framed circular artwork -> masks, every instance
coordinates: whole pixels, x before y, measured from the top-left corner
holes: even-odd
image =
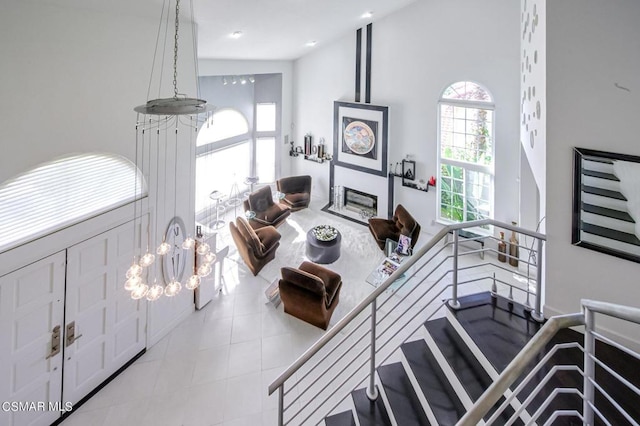
[[[344,142],[353,153],[360,155],[364,155],[370,152],[375,146],[375,134],[369,125],[361,121],[353,121],[346,126],[344,130]]]

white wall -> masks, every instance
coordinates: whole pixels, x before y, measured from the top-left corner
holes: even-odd
[[[455,0],[446,2],[417,2],[373,24],[372,81],[372,104],[388,105],[390,118],[389,133],[389,164],[399,161],[407,154],[414,154],[417,162],[417,177],[426,179],[437,174],[437,102],[444,88],[456,81],[468,79],[479,82],[490,90],[496,102],[496,125],[495,219],[509,222],[518,218],[519,112],[519,4],[506,0],[475,1],[469,0]],[[333,136],[333,101],[338,100],[353,101],[355,89],[355,32],[296,61],[294,86],[295,124],[295,140],[301,142],[305,133],[313,133],[316,142],[322,136],[332,148]],[[436,190],[424,193],[396,185],[396,203],[404,204],[429,233],[438,230],[431,222],[436,216]],[[310,173],[314,178],[313,194],[328,197],[329,165],[315,164],[299,158],[290,158],[292,173]]]
[[[0,55],[3,59],[0,71],[0,90],[3,100],[0,104],[3,131],[0,137],[0,182],[45,161],[74,152],[105,151],[123,155],[135,161],[135,130],[136,114],[132,108],[146,102],[157,29],[157,18],[149,19],[109,14],[88,10],[54,6],[44,3],[10,1],[4,3],[0,17]],[[150,310],[150,326],[147,336],[153,336],[152,343],[166,333],[178,319],[193,310],[192,294],[185,292],[168,303],[158,304]],[[193,173],[189,166],[191,150],[187,144],[178,151],[179,172],[177,193],[178,215],[183,217],[190,230],[193,226],[193,209],[188,200],[193,190],[191,185]],[[195,90],[195,76],[190,43],[182,43],[180,52],[179,92],[192,94]],[[173,198],[161,200],[161,222],[151,228],[163,231],[174,213]],[[150,183],[151,204],[155,205],[155,176]],[[190,34],[189,25],[182,23],[184,34]],[[172,170],[165,179],[171,183],[174,179]],[[170,96],[172,91],[163,91],[161,95]]]
[[[547,91],[546,82],[546,44],[547,40],[546,25],[546,0],[521,0],[521,53],[520,57],[521,69],[520,139],[528,164],[536,185],[540,194],[539,210],[535,214],[538,220],[544,216],[546,200],[546,169],[547,165],[546,148],[546,95]],[[531,191],[524,189],[525,193],[535,191],[534,186]],[[542,232],[545,228],[545,221],[541,225]],[[527,227],[527,222],[522,222],[523,226]]]
[[[547,153],[546,158],[547,204],[547,236],[546,301],[545,314],[573,312],[578,311],[580,298],[590,298],[638,306],[640,264],[571,245],[572,193],[572,147],[580,147],[640,156],[637,127],[640,105],[636,96],[640,91],[640,5],[636,0],[616,0],[604,3],[596,0],[565,0],[547,3]],[[636,331],[630,338],[640,341]],[[616,88],[616,84],[627,89]]]

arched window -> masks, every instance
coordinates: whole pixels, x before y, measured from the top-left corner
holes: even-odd
[[[249,125],[245,116],[237,110],[229,108],[225,108],[216,111],[209,119],[207,123],[203,125],[197,136],[197,146],[202,146],[208,144],[223,141],[232,138],[245,135],[249,132]]]
[[[196,166],[196,213],[200,212],[210,207],[212,201],[209,197],[214,190],[219,192],[224,197],[228,197],[234,184],[240,184],[250,175],[251,141],[251,135],[248,121],[244,114],[234,108],[223,108],[216,111],[200,129],[197,137]]]
[[[494,106],[492,98],[486,89],[474,82],[462,81],[448,86],[443,92],[439,102],[439,136],[438,218],[445,222],[463,222],[493,217],[494,171]]]
[[[13,246],[27,242],[140,198],[147,195],[147,186],[141,173],[133,163],[124,157],[102,153],[91,153],[63,157],[40,165],[0,184],[0,252]]]

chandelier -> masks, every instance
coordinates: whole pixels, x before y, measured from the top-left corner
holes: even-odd
[[[201,279],[212,272],[212,264],[216,259],[207,243],[194,239],[191,232],[186,231],[183,220],[177,215],[178,195],[178,154],[185,151],[185,145],[190,158],[189,175],[192,169],[192,151],[199,124],[207,120],[209,114],[213,109],[205,100],[189,97],[178,92],[178,55],[180,0],[175,1],[175,20],[173,44],[173,97],[148,100],[145,104],[133,108],[137,112],[136,133],[136,166],[144,172],[146,167],[150,181],[153,176],[155,189],[154,226],[149,226],[144,243],[142,231],[138,242],[134,235],[134,254],[133,261],[126,273],[125,289],[130,292],[133,299],[157,300],[163,295],[170,297],[177,295],[183,286],[192,291],[200,285]],[[161,15],[149,88],[151,88],[160,37],[164,23],[165,35],[168,31],[171,4],[169,0],[166,19],[164,7]],[[173,201],[173,216],[166,227],[158,225],[167,221],[169,201]],[[137,201],[134,205],[134,225],[137,218]],[[193,208],[189,189],[189,212]],[[168,177],[172,171],[174,177],[172,186]],[[193,25],[193,6],[191,2],[191,25]],[[195,38],[193,34],[194,42],[194,65],[196,55]],[[198,268],[194,262],[195,256],[199,256]],[[163,81],[160,77],[159,92]],[[136,179],[136,201],[138,192]]]

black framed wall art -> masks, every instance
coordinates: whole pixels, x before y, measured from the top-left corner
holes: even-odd
[[[640,157],[636,156],[578,148],[574,148],[573,214],[572,221],[572,244],[640,263]]]
[[[376,105],[334,101],[334,164],[340,166],[382,176],[387,176],[388,115],[388,107]]]

